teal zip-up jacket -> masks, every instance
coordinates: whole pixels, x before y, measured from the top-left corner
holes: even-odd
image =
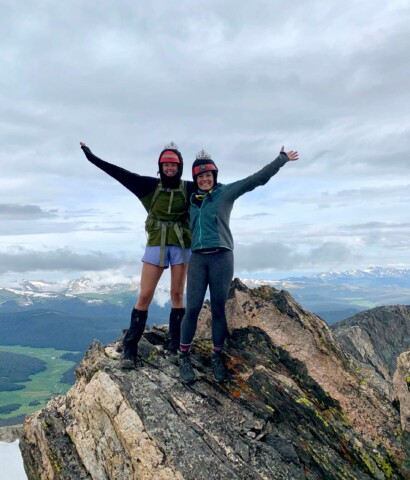
[[[285,153],[281,153],[276,159],[254,174],[244,179],[225,185],[218,183],[205,197],[200,206],[194,203],[194,194],[191,195],[190,204],[190,227],[192,234],[192,238],[191,249],[193,252],[206,249],[220,248],[233,250],[233,239],[229,224],[231,213],[235,200],[245,193],[251,191],[259,186],[265,185],[279,170],[289,159]]]

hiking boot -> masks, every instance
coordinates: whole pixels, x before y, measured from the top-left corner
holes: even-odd
[[[140,340],[144,331],[147,319],[148,312],[139,310],[134,308],[131,314],[131,320],[129,329],[127,330],[123,339],[122,346],[123,354],[120,363],[120,368],[127,369],[132,369],[137,367],[137,361],[138,343]]]
[[[136,359],[130,359],[122,357],[120,361],[119,367],[124,370],[130,370],[136,368],[137,368],[138,365],[137,364]]]
[[[137,360],[138,345],[128,343],[124,347],[123,352],[120,361],[119,366],[121,369],[128,370],[133,369],[138,367]]]
[[[168,351],[176,356],[179,348],[180,342],[180,336],[181,324],[183,317],[185,313],[185,308],[172,308],[170,313],[169,322],[169,329],[170,341],[167,348]]]
[[[218,382],[223,382],[226,380],[227,376],[227,372],[223,361],[222,354],[223,353],[212,352],[211,359],[213,375],[214,379]]]
[[[180,378],[181,382],[188,384],[195,381],[195,373],[192,367],[190,356],[189,352],[183,352],[179,351],[178,354],[180,370]]]

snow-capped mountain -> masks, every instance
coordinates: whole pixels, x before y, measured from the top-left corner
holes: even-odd
[[[60,286],[60,285],[56,283],[43,281],[41,280],[34,280],[30,281],[26,280],[23,280],[20,285],[24,291],[41,292],[46,292],[59,291],[61,287]]]
[[[265,280],[246,278],[240,279],[251,288],[263,285],[269,285],[278,289],[295,290],[319,283],[324,283],[337,285],[344,284],[358,284],[359,288],[365,281],[366,285],[370,281],[377,284],[385,283],[401,285],[405,283],[410,289],[410,269],[386,268],[374,266],[365,269],[340,272],[325,272],[299,277],[290,277],[279,280]],[[131,279],[124,279],[120,282],[105,283],[102,278],[94,279],[87,277],[59,282],[49,282],[42,280],[24,280],[14,287],[0,287],[0,291],[9,291],[18,295],[46,297],[51,297],[56,294],[65,295],[100,294],[109,294],[125,292],[137,292],[139,288],[139,282]],[[169,288],[160,284],[157,288],[158,292],[158,303],[165,304],[169,296]]]
[[[304,307],[320,315],[328,321],[339,320],[358,311],[383,305],[402,304],[410,304],[410,269],[370,267],[365,269],[340,272],[325,272],[303,277],[291,277],[280,280],[267,280],[241,279],[251,288],[266,284],[278,289],[288,290]],[[131,279],[117,279],[113,282],[106,282],[104,278],[92,278],[85,277],[58,283],[39,280],[26,280],[12,288],[0,288],[0,309],[16,304],[20,307],[31,307],[41,305],[54,305],[58,302],[74,299],[88,305],[105,304],[128,308],[134,303],[139,291],[139,283]],[[153,304],[160,308],[169,306],[170,292],[168,286],[158,285]]]
[[[31,306],[37,304],[42,304],[48,299],[61,300],[59,301],[75,298],[89,304],[101,303],[102,301],[121,306],[125,303],[129,303],[130,298],[136,299],[139,289],[139,282],[129,279],[125,279],[121,282],[105,283],[100,279],[92,279],[87,277],[83,277],[78,279],[59,282],[48,282],[40,280],[24,280],[17,285],[12,287],[0,287],[0,307],[8,302],[13,302],[20,306]],[[160,307],[164,307],[170,299],[170,292],[168,287],[158,284],[153,301]]]
[[[250,286],[258,286],[263,284],[267,284],[277,288],[290,289],[299,288],[306,284],[323,283],[331,283],[338,284],[342,283],[359,284],[365,281],[372,281],[379,284],[381,282],[395,284],[407,284],[410,288],[410,269],[386,268],[374,266],[361,270],[352,270],[341,272],[325,272],[299,277],[290,277],[280,280],[262,280],[244,279],[243,282]]]
[[[69,281],[60,285],[60,293],[71,294],[75,294],[98,293],[103,294],[126,291],[136,291],[139,287],[139,282],[133,281],[130,278],[129,281],[106,283],[100,279],[96,280],[86,277],[82,277],[82,278]]]
[[[410,281],[410,269],[386,268],[376,266],[372,266],[362,270],[351,270],[343,272],[331,272],[321,273],[309,276],[308,278],[315,279],[319,279],[325,281],[347,280],[368,279],[374,280],[389,279],[395,281]]]

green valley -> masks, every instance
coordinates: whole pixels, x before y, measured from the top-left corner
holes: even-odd
[[[21,383],[18,376],[14,382],[18,388],[24,388],[8,391],[0,391],[0,407],[3,407],[0,414],[0,426],[22,423],[24,416],[35,411],[44,406],[51,397],[59,395],[65,394],[70,387],[70,383],[62,383],[64,374],[75,366],[76,362],[81,357],[78,355],[66,355],[74,353],[66,351],[49,348],[39,348],[16,346],[0,346],[0,352],[5,353],[9,353],[12,358],[12,354],[22,355],[31,358],[33,362],[37,360],[44,362],[45,369],[29,376],[30,377]],[[0,377],[4,379],[6,372],[8,376],[13,382],[13,374],[4,371],[7,366],[3,361],[0,367]]]

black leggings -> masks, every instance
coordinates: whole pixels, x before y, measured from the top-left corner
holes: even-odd
[[[212,317],[212,337],[214,346],[222,346],[225,340],[227,327],[226,323],[225,306],[229,289],[233,274],[233,251],[223,251],[221,252],[203,254],[199,253],[192,253],[189,265],[187,281],[187,299],[186,312],[181,327],[181,345],[186,347],[191,344],[196,331],[198,316],[202,307],[208,285],[210,290],[211,309]]]

